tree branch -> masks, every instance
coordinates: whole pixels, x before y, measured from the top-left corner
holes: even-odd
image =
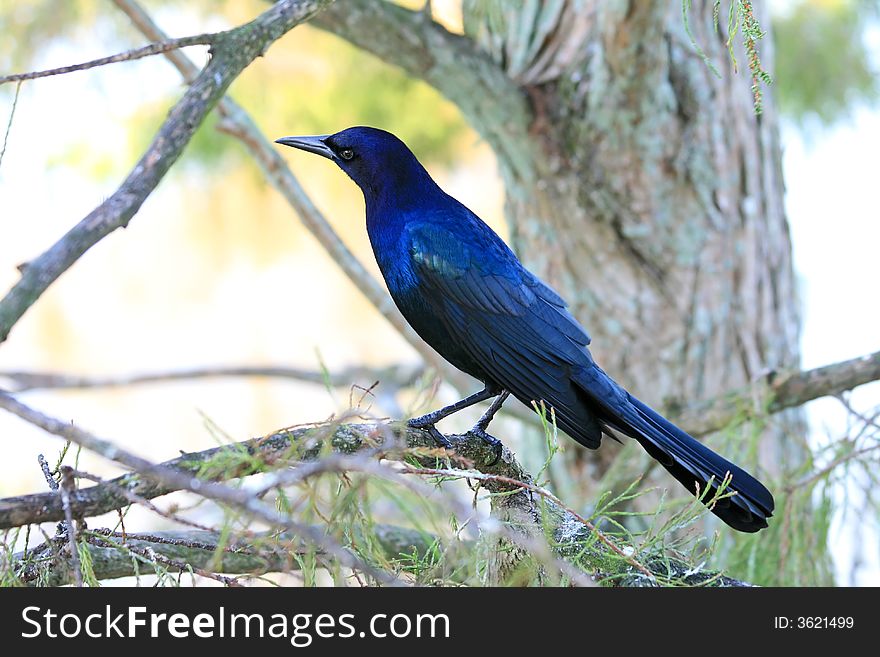
[[[296,212],[303,224],[356,287],[424,359],[439,371],[444,372],[453,381],[458,375],[427,346],[403,318],[388,294],[338,236],[330,224],[307,195],[271,140],[266,139],[249,114],[229,96],[219,101],[218,108],[221,120],[217,128],[240,141],[259,166],[266,178],[281,194]],[[166,35],[135,0],[113,0],[116,4],[148,39],[158,41],[167,39]],[[169,51],[166,56],[186,80],[190,80],[197,69],[185,54],[179,51]]]
[[[195,45],[211,45],[225,33],[206,33],[203,34],[165,40],[139,48],[129,50],[124,52],[78,64],[68,65],[52,69],[0,76],[0,85],[11,82],[32,80],[52,76],[60,75],[126,61],[131,61]]]
[[[148,477],[151,481],[148,486],[148,494],[139,494],[136,484],[128,490],[146,499],[177,490],[186,490],[238,509],[261,521],[290,531],[336,558],[344,566],[364,572],[377,581],[393,585],[400,584],[395,578],[371,566],[319,530],[296,522],[243,490],[234,489],[215,482],[217,478],[198,478],[195,471],[186,467],[176,468],[161,464],[155,464],[75,426],[47,416],[23,404],[5,393],[0,393],[0,407],[41,428],[47,432],[61,437],[113,461],[131,468],[139,473],[134,478]],[[78,510],[79,492],[74,491],[70,493],[69,505],[59,504],[64,518],[66,505],[72,517],[84,517]],[[127,501],[112,508],[121,508],[128,505]],[[0,503],[0,508],[7,509],[5,503]],[[242,473],[247,465],[241,463]],[[120,494],[114,488],[114,495]]]
[[[436,448],[433,440],[427,432],[387,423],[305,425],[283,430],[268,436],[188,454],[156,465],[136,458],[119,461],[138,471],[75,492],[71,497],[71,511],[75,518],[91,517],[127,506],[131,503],[124,491],[148,500],[183,489],[192,489],[192,477],[199,472],[204,482],[219,481],[264,472],[280,461],[283,466],[293,453],[301,460],[314,459],[321,453],[324,436],[328,434],[334,450],[345,455],[379,443],[389,430],[408,448]],[[0,529],[65,519],[60,498],[52,492],[0,499]],[[0,393],[0,406],[39,426],[52,433],[76,429],[62,423],[58,426],[33,415],[10,396]],[[489,463],[495,455],[482,441],[465,441],[457,451],[467,458],[478,457],[482,463]],[[519,470],[511,454],[507,452],[494,470],[514,477]],[[226,454],[259,458],[240,458],[237,465],[225,461],[222,469],[203,472],[203,466],[213,463]],[[109,443],[86,440],[84,446],[113,460],[118,460],[118,454],[108,450]],[[151,476],[156,469],[180,475],[172,481]]]
[[[670,418],[694,436],[702,436],[738,423],[752,415],[764,413],[771,414],[795,407],[824,396],[836,396],[843,392],[880,379],[880,351],[871,354],[805,371],[792,373],[771,373],[753,386],[738,389],[712,399],[684,405],[671,404],[666,410]],[[258,376],[286,378],[341,387],[348,386],[357,381],[388,381],[399,388],[412,385],[422,373],[421,368],[396,365],[382,370],[354,367],[332,374],[286,367],[209,367],[175,371],[103,377],[91,377],[49,373],[18,371],[0,372],[0,378],[12,383],[11,392],[45,389],[76,389],[123,386],[166,381],[232,376]],[[519,418],[534,420],[536,415],[528,408],[517,406],[503,409]],[[756,389],[765,402],[760,409],[755,410]]]
[[[112,388],[163,382],[225,377],[260,377],[290,379],[304,382],[337,387],[348,387],[358,382],[367,384],[376,381],[398,388],[413,386],[424,371],[422,366],[398,364],[386,368],[350,367],[334,373],[290,367],[276,366],[210,366],[176,370],[107,376],[83,376],[46,372],[16,371],[0,371],[0,378],[8,381],[8,391],[16,393],[35,390]]]
[[[22,82],[17,82],[13,96],[12,105],[3,138],[2,145],[0,145],[0,164],[1,166],[8,144],[8,139],[10,134],[18,103]]]
[[[209,569],[214,572],[255,576],[271,572],[286,572],[300,569],[300,563],[294,556],[299,551],[280,548],[278,544],[297,543],[297,537],[291,534],[259,533],[252,537],[256,543],[269,538],[275,545],[258,548],[241,542],[229,544],[221,532],[204,530],[178,530],[148,533],[119,534],[99,531],[91,532],[108,537],[101,541],[89,541],[86,546],[90,556],[92,571],[97,579],[102,580],[156,573],[157,563],[139,555],[152,553],[174,562],[183,563],[194,570]],[[30,550],[12,555],[10,565],[20,580],[30,585],[51,586],[64,586],[72,583],[72,562],[59,553],[59,547],[51,543],[44,543]],[[420,531],[392,525],[374,525],[373,533],[388,560],[415,555],[421,558],[427,553],[434,539]]]
[[[70,498],[70,513],[77,518],[97,515],[129,505],[131,494],[147,500],[183,489],[236,506],[275,525],[289,526],[292,522],[262,508],[253,495],[241,490],[228,489],[213,482],[249,475],[288,465],[292,457],[299,461],[312,460],[323,454],[326,440],[335,451],[346,455],[385,444],[380,454],[384,458],[394,458],[386,439],[392,437],[399,448],[436,450],[434,440],[427,432],[384,422],[356,424],[328,424],[293,427],[268,436],[186,455],[156,466],[75,428],[42,415],[0,392],[0,406],[35,424],[140,471],[77,491]],[[743,584],[715,573],[692,573],[683,563],[667,558],[640,562],[637,555],[629,556],[585,519],[536,486],[506,447],[496,464],[494,450],[476,435],[448,435],[456,457],[486,476],[474,476],[492,494],[493,515],[509,530],[494,537],[506,546],[493,552],[495,580],[500,581],[527,563],[541,572],[540,562],[534,563],[549,530],[552,535],[551,546],[559,556],[573,561],[578,568],[611,577],[628,585],[651,585],[675,579],[680,583],[701,584],[707,581],[725,585]],[[0,499],[0,529],[64,518],[64,508],[54,494],[39,494]],[[322,547],[320,534],[298,525],[294,531]],[[300,481],[311,474],[307,467],[305,472],[293,471],[282,473]],[[544,499],[539,506],[532,497],[535,491]],[[458,471],[458,477],[468,477],[468,471]],[[437,456],[423,458],[430,464]],[[210,467],[222,461],[222,468]]]
[[[796,407],[823,396],[833,396],[861,385],[880,379],[880,351],[864,356],[802,372],[788,373],[771,373],[756,385],[764,387],[758,396],[764,399],[764,407],[755,410],[755,386],[735,391],[711,400],[669,409],[671,415],[679,424],[693,435],[700,436],[719,430],[737,423],[738,419],[745,416],[776,413],[789,408]]]
[[[183,151],[196,130],[236,77],[257,57],[263,54],[275,40],[328,4],[330,0],[283,0],[249,23],[217,36],[212,51],[212,58],[191,84],[181,100],[174,106],[149,147],[117,191],[82,220],[46,252],[22,267],[22,277],[0,302],[0,342],[5,341],[12,327],[49,286],[90,248],[117,228],[125,227]]]

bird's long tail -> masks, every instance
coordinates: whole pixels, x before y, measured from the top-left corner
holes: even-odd
[[[619,386],[599,368],[595,366],[584,371],[577,381],[599,406],[595,409],[600,420],[612,428],[637,440],[652,457],[693,494],[699,489],[701,495],[710,486],[709,492],[703,499],[708,502],[728,475],[731,481],[723,491],[736,493],[715,501],[710,510],[734,529],[745,532],[755,532],[766,527],[774,509],[774,498],[764,485],[750,474],[714,452]]]
[[[755,532],[767,526],[767,519],[771,517],[775,506],[772,495],[764,485],[753,476],[708,448],[636,398],[627,395],[635,412],[630,422],[635,430],[633,437],[674,477],[694,494],[698,485],[701,493],[711,484],[711,489],[704,499],[711,500],[715,492],[729,473],[730,482],[725,492],[732,491],[736,493],[729,497],[723,497],[715,502],[711,510],[726,523],[735,529],[745,532]]]

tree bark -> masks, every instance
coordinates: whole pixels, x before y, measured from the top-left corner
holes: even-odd
[[[773,371],[799,371],[799,314],[788,225],[784,212],[780,141],[772,89],[765,89],[762,113],[756,112],[741,27],[732,51],[743,70],[737,72],[727,45],[726,15],[731,3],[721,3],[718,31],[714,27],[713,1],[693,0],[682,17],[682,2],[567,0],[540,3],[497,0],[463,0],[464,40],[419,13],[386,3],[350,0],[324,12],[312,22],[427,81],[459,106],[467,121],[492,145],[506,189],[506,212],[514,249],[525,264],[557,289],[593,336],[593,355],[610,374],[639,397],[665,412],[690,406],[696,400],[722,397],[730,388],[756,390],[745,416],[756,419],[748,431],[726,432],[718,451],[773,484],[810,462],[802,413],[794,408],[765,421],[768,401],[755,384]],[[565,476],[552,476],[554,489],[565,499],[595,500],[601,491],[622,488],[653,469],[649,458],[630,440],[622,452],[607,440],[599,452],[571,448],[563,454]],[[773,71],[773,44],[767,36],[758,44],[764,68]],[[750,8],[764,30],[770,24],[763,2],[757,1]],[[634,504],[656,509],[656,499],[637,498]],[[678,490],[665,478],[656,481],[661,489]],[[807,502],[802,521],[815,523]],[[786,521],[770,525],[784,534]],[[778,494],[780,507],[790,502]]]
[[[772,94],[765,94],[762,114],[755,113],[749,70],[734,73],[723,26],[713,29],[712,2],[693,2],[687,18],[694,37],[721,75],[715,76],[688,37],[679,2],[622,2],[544,3],[538,11],[531,3],[465,2],[465,29],[531,98],[533,155],[526,177],[518,174],[524,168],[498,155],[507,190],[507,211],[514,248],[527,265],[558,289],[591,333],[596,361],[633,393],[661,409],[690,400],[712,398],[732,388],[747,386],[769,370],[799,370],[799,313],[792,266],[789,230],[784,211],[780,144]],[[766,432],[761,442],[760,467],[777,475],[782,463],[802,462],[801,442],[784,439],[789,432],[804,433],[800,413],[792,412]],[[596,452],[598,467],[586,481],[604,472],[615,449]],[[760,44],[762,61],[772,69],[772,47],[767,37]],[[745,54],[737,51],[738,62],[746,62]],[[584,459],[586,451],[569,451]]]

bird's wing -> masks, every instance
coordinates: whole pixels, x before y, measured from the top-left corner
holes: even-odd
[[[493,315],[524,317],[531,315],[551,329],[551,337],[558,333],[567,337],[572,344],[582,348],[590,343],[590,337],[567,310],[567,305],[559,295],[523,267],[509,248],[492,232],[477,232],[475,242],[466,243],[452,232],[433,223],[411,223],[407,228],[410,253],[419,277],[428,287],[465,308]]]
[[[554,292],[522,267],[514,255],[498,237],[489,232],[470,232],[466,243],[451,231],[433,222],[411,223],[407,229],[411,259],[420,283],[419,289],[450,333],[458,339],[461,345],[496,381],[525,403],[541,400],[555,409],[560,427],[588,447],[598,447],[602,430],[587,408],[578,399],[578,394],[571,380],[571,369],[593,362],[588,352],[589,336],[566,309],[564,301]]]

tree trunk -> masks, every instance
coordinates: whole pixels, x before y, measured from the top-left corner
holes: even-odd
[[[531,100],[533,157],[528,167],[499,158],[507,189],[507,208],[514,248],[528,266],[557,288],[592,335],[594,356],[607,372],[648,403],[664,408],[680,400],[709,398],[748,383],[765,371],[799,367],[799,319],[788,226],[784,213],[780,147],[773,101],[767,94],[761,115],[755,113],[749,70],[734,73],[726,45],[727,34],[713,27],[712,2],[694,2],[687,15],[692,34],[721,75],[714,74],[690,41],[678,2],[595,2],[535,3],[465,2],[465,29],[526,92]],[[794,412],[763,435],[760,465],[775,474],[782,463],[803,460],[798,441],[785,440],[786,433],[803,431],[800,415]],[[577,461],[588,456],[596,465],[583,480],[596,480],[618,451],[568,450]],[[762,61],[772,69],[772,47],[767,38],[760,42]]]
[[[592,352],[601,366],[634,394],[661,411],[744,387],[773,370],[799,369],[799,309],[792,266],[790,236],[784,212],[780,146],[773,93],[766,88],[762,113],[756,113],[741,35],[734,36],[734,53],[743,70],[736,72],[727,47],[727,2],[720,5],[720,25],[716,32],[711,0],[692,0],[683,18],[681,2],[578,0],[547,1],[463,0],[464,38],[451,34],[422,14],[387,3],[353,0],[333,5],[314,22],[428,82],[453,101],[494,150],[506,188],[506,207],[513,245],[523,262],[562,294],[593,337]],[[796,409],[741,429],[707,437],[718,451],[771,483],[809,460],[802,414]],[[622,450],[606,439],[601,450],[566,449],[563,477],[552,476],[552,488],[569,502],[596,500],[600,492],[627,486],[642,474],[660,471],[632,440]],[[724,531],[721,551],[747,556],[752,549],[776,550],[785,561],[788,527],[797,522],[811,548],[811,562],[789,566],[791,581],[812,582],[827,563],[822,520],[813,511],[808,493],[795,503],[776,486],[777,504],[789,509],[753,542]],[[758,45],[765,69],[773,70],[772,42],[766,37]],[[676,496],[684,492],[664,474],[655,482]],[[762,3],[756,0],[753,11],[764,29],[770,24]],[[756,385],[754,416],[770,404]],[[506,518],[505,498],[496,498],[493,514]],[[639,497],[633,504],[652,511],[657,501]],[[785,581],[778,573],[761,575],[765,581]]]

